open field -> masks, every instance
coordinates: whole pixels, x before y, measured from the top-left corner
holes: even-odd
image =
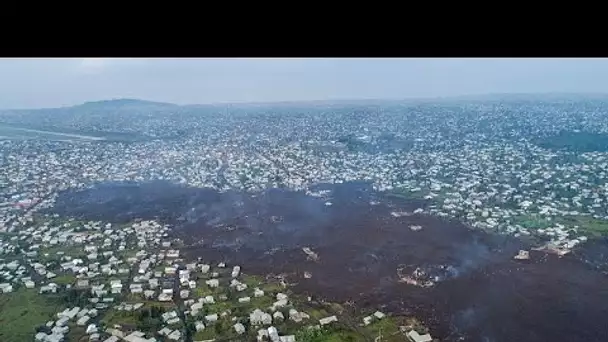
[[[54,314],[59,311],[59,305],[38,294],[36,289],[26,289],[22,288],[12,293],[4,294],[0,294],[0,341],[29,341],[33,339],[35,332],[32,328],[37,326],[53,318]]]
[[[69,141],[73,140],[88,141],[102,141],[106,138],[86,135],[56,132],[41,130],[13,126],[0,123],[0,139],[14,139],[18,140],[27,139],[37,139],[57,141]]]

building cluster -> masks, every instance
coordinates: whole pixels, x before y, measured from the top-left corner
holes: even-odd
[[[104,139],[45,140],[32,137],[0,138],[0,292],[9,293],[23,288],[51,296],[74,289],[88,289],[88,302],[67,308],[35,336],[38,341],[57,341],[75,327],[83,326],[90,340],[120,341],[151,341],[148,332],[101,324],[99,310],[136,313],[155,303],[180,306],[164,312],[155,333],[169,340],[185,339],[185,326],[191,319],[198,334],[220,319],[230,320],[233,333],[244,334],[256,326],[257,336],[275,341],[293,341],[294,336],[277,328],[276,321],[309,322],[309,315],[289,306],[289,299],[277,293],[274,302],[237,317],[228,310],[213,310],[232,293],[243,306],[270,295],[243,282],[238,265],[224,275],[222,266],[182,260],[178,243],[169,239],[169,228],[151,220],[122,225],[68,220],[47,213],[62,192],[81,189],[107,182],[163,180],[194,187],[257,192],[277,186],[308,193],[315,184],[369,181],[376,191],[419,201],[420,208],[411,213],[396,213],[392,216],[423,214],[459,219],[472,227],[545,240],[548,247],[563,253],[608,230],[608,151],[577,140],[599,139],[608,132],[608,103],[598,99],[532,101],[528,99],[492,100],[483,101],[395,102],[365,104],[269,106],[177,106],[131,101],[89,103],[66,110],[10,111],[0,113],[0,122],[52,130],[74,130]],[[364,318],[365,325],[382,318],[375,314]],[[319,318],[319,325],[335,320],[335,316]],[[331,206],[331,193],[323,195]]]
[[[121,225],[99,222],[65,220],[49,215],[40,215],[25,229],[11,233],[12,237],[3,244],[0,267],[0,289],[4,294],[16,291],[35,291],[44,298],[67,298],[61,308],[50,321],[40,323],[35,336],[37,342],[59,342],[75,336],[92,341],[115,342],[119,341],[146,342],[158,341],[161,337],[169,341],[185,341],[189,323],[195,328],[190,333],[196,342],[222,337],[221,333],[235,336],[249,334],[261,341],[296,342],[294,331],[285,330],[287,325],[292,329],[303,327],[319,328],[338,320],[336,316],[320,317],[316,325],[310,314],[297,308],[297,303],[277,287],[269,291],[262,289],[263,282],[253,281],[243,274],[240,264],[229,267],[223,262],[212,264],[199,260],[189,261],[180,254],[179,241],[167,236],[167,227],[154,221],[141,221]],[[131,321],[154,308],[163,308],[155,326],[144,330]],[[219,334],[215,325],[230,326]],[[69,298],[70,293],[78,293],[77,298]]]
[[[608,219],[606,204],[608,187],[604,181],[608,168],[608,153],[604,150],[594,151],[551,148],[544,141],[563,131],[603,134],[608,132],[606,121],[601,119],[607,104],[592,101],[578,103],[575,111],[571,102],[537,102],[512,100],[499,102],[389,104],[383,105],[276,108],[272,107],[223,109],[211,108],[156,107],[148,103],[139,111],[134,103],[124,103],[122,107],[96,104],[117,118],[108,122],[117,133],[147,136],[137,141],[86,141],[0,140],[3,162],[0,166],[0,230],[10,231],[30,222],[36,211],[51,206],[60,191],[87,187],[100,182],[165,180],[195,187],[207,187],[219,190],[237,189],[254,192],[277,186],[303,191],[316,184],[355,181],[370,181],[378,191],[398,193],[432,202],[424,213],[461,219],[476,227],[517,235],[539,235],[548,238],[557,247],[570,248],[589,238],[580,225],[563,223],[562,217],[571,216],[576,221]],[[86,117],[93,103],[80,108],[83,114],[66,114],[53,121],[52,127],[102,133],[97,116]],[[36,118],[44,123],[45,113],[22,115],[5,113],[5,119],[14,124]],[[164,131],[181,133],[160,139]],[[131,122],[119,119],[128,113]]]

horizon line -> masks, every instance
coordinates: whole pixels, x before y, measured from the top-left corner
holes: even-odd
[[[407,101],[417,101],[442,100],[490,97],[511,96],[604,96],[608,97],[608,92],[524,92],[520,93],[512,92],[513,93],[506,92],[504,93],[481,93],[441,96],[408,97],[398,98],[346,98],[324,99],[288,100],[264,101],[236,101],[197,103],[189,103],[183,104],[142,98],[122,97],[118,97],[95,100],[91,100],[79,103],[52,107],[53,106],[10,108],[0,108],[1,111],[43,110],[44,109],[60,109],[76,107],[90,103],[128,100],[155,103],[161,105],[169,105],[181,107],[206,106],[254,105],[293,104],[298,104],[330,102],[338,103],[351,102],[367,102],[388,101],[392,102]]]

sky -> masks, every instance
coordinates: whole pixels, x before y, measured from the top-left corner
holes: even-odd
[[[132,98],[181,104],[191,104],[349,99],[397,99],[458,96],[497,93],[546,93],[557,92],[580,93],[608,93],[608,59],[536,59],[408,58],[323,58],[312,59],[298,58],[284,59],[262,58],[207,59],[199,58],[147,59],[123,58],[87,58],[53,59],[29,58],[25,59],[0,59],[0,108],[34,108],[76,105],[84,102],[120,98]]]

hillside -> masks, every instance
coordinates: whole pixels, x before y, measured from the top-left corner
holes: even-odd
[[[34,109],[8,110],[0,111],[0,124],[7,124],[15,127],[65,133],[83,133],[97,135],[104,135],[129,134],[131,138],[138,139],[149,137],[155,137],[161,134],[165,137],[175,133],[170,130],[163,130],[158,128],[164,127],[168,121],[179,120],[181,115],[185,112],[199,112],[201,110],[187,109],[175,104],[132,99],[114,99],[110,100],[94,101],[70,107]]]

